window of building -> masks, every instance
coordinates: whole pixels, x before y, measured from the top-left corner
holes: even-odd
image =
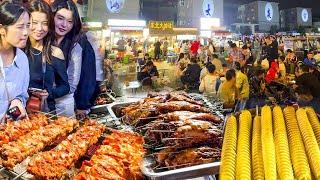
[[[184,0],[180,0],[180,6],[184,6],[185,5],[185,1]]]

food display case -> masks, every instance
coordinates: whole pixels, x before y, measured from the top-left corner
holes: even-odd
[[[76,121],[70,118],[56,116],[40,113],[30,116],[30,120],[23,120],[16,122],[10,122],[1,128],[8,136],[0,135],[2,146],[0,153],[2,167],[0,171],[4,178],[21,179],[47,178],[52,179],[56,178],[77,179],[90,179],[111,177],[124,178],[135,175],[139,179],[184,179],[216,175],[222,172],[220,168],[229,168],[221,165],[221,160],[230,156],[222,156],[223,152],[222,146],[227,133],[233,132],[227,129],[231,116],[224,117],[225,111],[222,104],[218,99],[198,94],[188,94],[184,92],[168,92],[164,93],[149,93],[146,98],[126,98],[118,99],[106,106],[107,114],[100,116],[91,116],[91,119],[83,122]],[[309,127],[318,131],[317,123],[319,124],[317,117],[311,107],[298,112],[300,116],[296,125],[300,128],[300,121],[305,115],[310,121]],[[268,117],[262,107],[258,110],[254,109],[233,114],[236,119],[243,119],[248,117],[243,115],[243,112],[250,113],[252,118],[251,131],[256,132],[255,126],[256,114]],[[270,112],[279,114],[283,110],[284,123],[291,121],[293,111],[288,111],[285,106]],[[304,144],[305,148],[314,148],[316,146]],[[310,175],[315,174],[314,170],[310,170]],[[123,169],[131,168],[130,173]],[[271,118],[275,118],[275,114],[271,114]],[[315,164],[308,163],[311,168]],[[96,171],[104,172],[96,175]],[[242,129],[237,128],[240,134]],[[301,136],[302,143],[305,137]],[[318,138],[317,133],[313,137]],[[310,154],[306,152],[306,158]],[[13,132],[12,129],[19,129]],[[112,171],[116,168],[117,172]]]

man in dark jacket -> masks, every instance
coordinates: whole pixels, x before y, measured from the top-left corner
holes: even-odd
[[[191,61],[191,65],[190,63],[184,71],[183,70],[183,74],[181,77],[181,81],[186,89],[193,90],[198,90],[199,88],[200,82],[199,82],[201,70],[200,66],[197,62],[196,58],[194,57],[192,57],[190,61]]]
[[[272,62],[278,59],[279,56],[278,51],[278,42],[271,36],[267,36],[265,40],[267,45],[266,50],[266,55],[269,62],[270,67]]]
[[[316,76],[313,74],[309,72],[309,67],[305,65],[301,65],[299,68],[299,72],[296,79],[296,85],[299,87],[304,87],[310,90],[313,97],[318,98],[320,98],[320,83]]]
[[[138,78],[137,76],[138,81],[142,83],[142,85],[151,86],[152,84],[152,78],[154,77],[158,77],[159,75],[157,68],[151,60],[149,60],[145,65],[144,67],[143,65],[141,72],[138,72]]]
[[[96,62],[94,50],[84,34],[79,41],[79,43],[83,50],[82,55],[82,65],[80,79],[77,89],[74,95],[76,106],[76,114],[79,119],[81,119],[85,117],[89,111],[92,106],[91,99],[93,96],[95,91],[96,83],[96,71],[95,60]]]
[[[159,60],[160,58],[161,48],[161,44],[159,40],[154,44],[154,50],[155,60]]]

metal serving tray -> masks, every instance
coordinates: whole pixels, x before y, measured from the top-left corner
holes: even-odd
[[[180,179],[195,178],[203,176],[215,175],[219,173],[220,166],[220,162],[216,162],[199,165],[192,166],[184,168],[181,168],[173,170],[168,170],[160,172],[155,172],[152,167],[155,163],[155,159],[154,158],[149,156],[150,157],[145,157],[140,167],[142,172],[148,179],[157,180],[173,180]],[[111,116],[117,119],[121,118],[122,116],[121,112],[119,112],[119,109],[121,109],[137,102],[138,100],[130,102],[128,102],[114,103],[107,106],[108,110]],[[205,97],[203,97],[204,102],[209,109],[210,107],[214,105]],[[222,114],[216,114],[220,116],[223,120],[224,118]],[[223,127],[224,129],[224,124]]]
[[[140,167],[143,173],[148,179],[155,180],[173,180],[180,179],[195,178],[203,176],[214,175],[218,174],[219,172],[220,166],[220,162],[216,162],[205,164],[187,167],[174,170],[172,170],[161,172],[155,172],[152,170],[152,166],[154,162],[153,158],[145,158],[143,161],[142,165]]]

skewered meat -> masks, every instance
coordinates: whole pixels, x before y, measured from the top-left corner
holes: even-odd
[[[196,120],[174,121],[166,122],[162,120],[158,120],[160,121],[155,121],[150,124],[147,128],[145,135],[146,140],[148,144],[152,146],[156,146],[160,144],[163,144],[167,146],[178,148],[183,148],[192,147],[196,145],[205,144],[211,144],[220,147],[222,139],[222,131],[220,130],[214,125],[210,122]]]
[[[151,121],[148,121],[148,117],[153,117],[158,115],[156,111],[156,105],[160,102],[165,102],[165,98],[163,97],[156,97],[154,98],[146,98],[143,100],[135,104],[133,104],[127,107],[122,109],[122,113],[124,114],[124,122],[133,126],[137,126],[146,124],[147,123]]]
[[[167,101],[184,101],[194,104],[198,105],[203,106],[203,103],[197,101],[192,99],[192,97],[191,97],[185,92],[171,92],[170,95],[170,99]]]
[[[105,96],[106,97],[102,96],[98,96],[100,97],[97,97],[94,104],[96,105],[100,105],[109,104],[113,102],[109,97]]]
[[[160,164],[165,164],[166,167],[170,169],[174,169],[186,167],[194,165],[198,165],[207,163],[211,163],[220,159],[220,152],[221,152],[219,148],[203,147],[199,147],[201,148],[191,148],[180,151],[176,151],[173,149],[170,150],[172,151],[164,150],[157,154],[162,154],[161,156],[163,156],[162,152],[163,153],[166,154],[166,158],[158,158],[156,159],[161,160]]]
[[[161,117],[163,117],[168,121],[183,121],[189,119],[200,120],[212,122],[218,124],[219,124],[222,122],[220,118],[217,116],[213,115],[209,113],[199,113],[187,111],[176,111],[174,112],[173,112],[166,114]]]
[[[115,179],[119,180],[134,179],[142,179],[142,175],[140,169],[140,165],[144,153],[143,146],[144,141],[142,137],[138,135],[132,133],[116,131],[113,131],[113,133],[105,139],[102,146],[98,149],[90,161],[84,162],[81,168],[81,172],[73,179],[78,180],[84,180],[88,179],[92,180],[99,179],[104,179],[111,180]]]
[[[84,156],[90,146],[96,143],[104,131],[105,127],[95,121],[89,120],[73,134],[69,135],[66,140],[63,141],[57,146],[53,149],[49,151],[40,153],[30,161],[28,168],[28,172],[29,172],[38,177],[47,178],[47,179],[58,178],[62,177],[67,169],[69,169],[80,157]]]
[[[149,92],[148,97],[153,98],[161,96],[161,97],[165,97],[167,100],[168,101],[185,101],[190,103],[199,105],[203,106],[203,103],[199,102],[195,100],[187,93],[183,91],[177,91],[179,92],[175,92],[159,93],[150,93]]]
[[[136,103],[122,109],[122,111],[125,115],[126,114],[132,111],[143,108],[147,109],[154,106],[159,103],[164,102],[166,101],[165,97],[159,96],[161,97],[147,98],[146,98]]]
[[[185,111],[200,112],[204,112],[206,113],[210,111],[206,108],[202,107],[199,105],[192,104],[188,102],[184,101],[169,101],[171,102],[161,103],[160,103],[156,106],[158,111],[161,113],[166,113],[176,111]]]
[[[193,147],[198,145],[209,144],[213,144],[219,147],[221,147],[222,141],[222,132],[216,128],[210,129],[206,127],[202,127],[198,128],[197,125],[195,129],[193,124],[189,125],[186,125],[178,128],[171,139],[166,140],[163,142],[166,146],[170,146],[184,148]],[[204,125],[199,125],[202,126]]]
[[[0,147],[5,144],[9,143],[9,142],[17,140],[19,137],[24,135],[31,131],[39,129],[39,128],[47,125],[48,123],[48,118],[44,115],[39,113],[37,114],[30,114],[29,119],[25,119],[18,121],[9,121],[5,124],[4,125],[0,125]]]
[[[72,131],[78,124],[76,120],[65,118],[59,118],[55,122],[39,129],[31,132],[25,135],[20,137],[17,141],[10,142],[2,146],[0,155],[3,161],[3,165],[8,168],[11,169],[17,164],[21,162],[26,158],[31,155],[35,154],[43,149],[57,138],[60,136],[64,136],[68,133]]]

